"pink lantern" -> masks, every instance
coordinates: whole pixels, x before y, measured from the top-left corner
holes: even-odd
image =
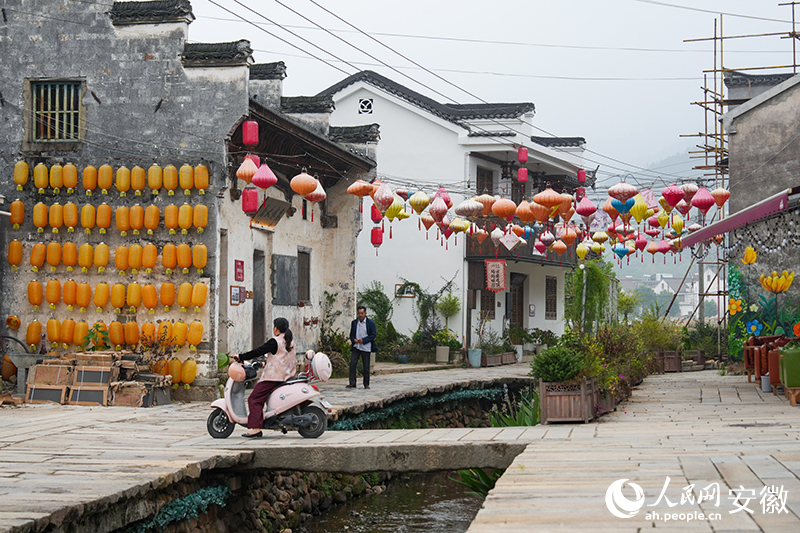
[[[252,120],[248,120],[242,123],[242,138],[244,146],[254,146],[258,144],[258,123]]]
[[[430,215],[437,223],[441,222],[444,218],[448,208],[443,198],[437,195],[432,203],[429,208]]]
[[[685,198],[681,200],[675,205],[675,209],[679,211],[685,218],[687,215],[691,209],[691,205],[687,202]]]
[[[670,243],[663,239],[661,239],[657,246],[657,250],[659,253],[666,254],[671,251],[671,248]]]
[[[527,182],[528,178],[528,169],[526,168],[519,168],[518,171],[518,181],[519,183],[523,183]]]
[[[585,188],[583,187],[577,187],[575,191],[575,193],[576,201],[580,202],[585,196]]]
[[[718,208],[721,208],[727,201],[731,195],[730,191],[727,190],[721,187],[719,187],[710,193],[714,199]]]
[[[587,217],[592,215],[597,211],[597,207],[593,203],[588,197],[583,197],[579,202],[576,211],[579,216],[583,217]]]
[[[258,155],[252,154],[247,154],[244,159],[248,159],[252,161],[257,168],[260,166],[260,159]]]
[[[520,147],[518,150],[518,161],[521,163],[526,163],[528,160],[528,149],[525,147]]]
[[[319,180],[317,180],[317,186],[315,190],[308,194],[304,197],[307,201],[315,203],[324,201],[326,199],[327,195]]]
[[[452,207],[452,201],[448,192],[443,188],[445,187],[440,187],[436,193],[435,192],[434,198],[441,197],[448,209]]]
[[[552,245],[555,241],[555,237],[551,232],[547,231],[544,232],[544,233],[540,235],[539,241],[543,243],[545,247],[548,247]]]
[[[694,195],[691,201],[692,206],[696,207],[704,216],[712,206],[716,203],[714,198],[705,187],[697,189],[699,190]]]
[[[270,168],[266,164],[262,164],[258,169],[251,179],[252,184],[262,189],[266,189],[276,184],[278,180],[276,176]]]
[[[409,200],[409,192],[407,188],[399,188],[397,189],[396,189],[395,193],[405,201]]]
[[[258,192],[257,189],[247,187],[242,192],[242,208],[245,213],[249,214],[257,212],[259,208]]]
[[[654,237],[659,235],[660,233],[660,229],[652,227],[645,230],[644,233],[651,237]]]
[[[577,179],[578,183],[585,183],[586,181],[586,171],[584,170],[578,170],[577,173]]]
[[[643,251],[647,245],[648,241],[642,234],[639,234],[635,242],[635,246],[639,251]]]
[[[534,244],[534,248],[541,254],[544,254],[547,248],[547,247],[544,243],[540,241],[536,241]]]
[[[699,190],[696,184],[690,183],[685,183],[681,187],[685,194],[684,199],[687,203],[691,202],[694,196]]]
[[[662,190],[662,195],[670,207],[675,207],[682,200],[684,199],[686,193],[682,188],[672,184]]]
[[[609,196],[618,200],[624,203],[629,199],[634,197],[638,192],[638,188],[625,182],[621,182],[609,188],[608,192]]]
[[[374,202],[381,214],[384,214],[394,201],[394,195],[389,186],[385,183],[381,183],[380,185],[373,195]]]

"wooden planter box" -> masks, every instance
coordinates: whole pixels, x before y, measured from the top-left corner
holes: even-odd
[[[598,389],[597,398],[597,406],[598,416],[611,412],[615,410],[617,405],[616,398],[610,393],[605,395],[605,398]]]
[[[491,355],[481,354],[481,366],[484,367],[498,366],[502,364],[502,354],[497,354]]]
[[[541,406],[541,423],[558,422],[582,422],[587,423],[594,419],[596,403],[598,399],[598,387],[595,379],[588,380],[584,378],[580,383],[548,383],[540,380],[539,387]]]
[[[664,352],[659,351],[654,354],[653,358],[655,362],[656,368],[655,372],[659,374],[665,373],[665,365]]]
[[[663,351],[664,359],[664,372],[682,372],[682,365],[681,356],[679,351]]]
[[[505,365],[506,364],[513,364],[517,362],[516,357],[516,353],[514,352],[510,352],[502,354],[501,355],[501,364]]]
[[[690,354],[695,365],[705,365],[706,361],[706,356],[704,350],[693,350],[688,352],[689,356]]]

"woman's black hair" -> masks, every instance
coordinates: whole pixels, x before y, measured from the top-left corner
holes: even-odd
[[[282,317],[274,319],[273,324],[275,328],[277,328],[280,333],[284,334],[285,341],[287,350],[291,350],[293,347],[293,336],[292,332],[289,328],[289,323],[287,319]]]

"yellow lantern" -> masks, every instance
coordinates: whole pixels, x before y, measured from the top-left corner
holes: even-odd
[[[98,183],[98,173],[97,169],[93,166],[86,166],[82,174],[82,185],[86,192],[86,196],[92,196],[93,192],[96,188]]]
[[[73,271],[73,267],[77,265],[78,254],[78,250],[77,245],[73,242],[67,242],[62,245],[62,255],[61,259],[63,264],[67,267],[67,271],[69,272]]]
[[[193,212],[193,224],[196,229],[198,233],[203,233],[204,229],[207,225],[208,221],[208,206],[201,204],[194,207]]]
[[[176,293],[174,284],[169,282],[161,283],[160,290],[160,301],[164,307],[164,310],[168,312],[175,301]]]
[[[10,208],[10,221],[13,225],[13,229],[19,229],[20,225],[24,222],[25,204],[20,200],[16,200],[11,203]]]
[[[150,205],[145,209],[144,218],[144,225],[147,230],[147,235],[152,235],[153,233],[158,227],[160,219],[160,211],[158,206],[154,205]]]
[[[129,247],[129,266],[132,270],[132,274],[138,274],[138,270],[142,268],[143,262],[143,247],[138,244],[134,244]]]
[[[192,167],[187,164],[183,164],[179,171],[179,183],[181,188],[184,189],[184,195],[190,195],[192,189],[194,185],[194,171]]]
[[[209,185],[209,174],[208,169],[205,165],[201,164],[195,167],[194,172],[194,183],[195,187],[199,190],[199,195],[204,195],[206,190]]]
[[[176,228],[178,227],[179,217],[179,210],[177,206],[173,204],[171,204],[165,207],[164,214],[165,227],[169,230],[169,234],[171,235],[176,233]]]
[[[53,349],[56,349],[61,338],[61,322],[54,318],[52,318],[47,321],[46,326],[46,330],[48,339],[52,344]]]
[[[195,312],[200,312],[201,308],[205,305],[207,297],[208,288],[205,283],[199,282],[194,285],[191,298],[191,303],[195,308]]]
[[[661,228],[665,227],[669,221],[669,215],[667,210],[661,209],[658,214],[657,216],[657,220]]]
[[[48,223],[48,210],[47,206],[43,203],[39,202],[33,206],[33,221],[34,225],[37,229],[37,233],[43,233],[45,228]]]
[[[91,296],[92,296],[91,286],[87,283],[83,282],[78,284],[76,294],[76,303],[78,306],[81,313],[85,312],[86,307],[88,307],[92,300]]]
[[[131,187],[131,171],[127,167],[123,166],[118,168],[116,174],[116,187],[120,194],[120,197],[126,197],[128,191]]]
[[[114,175],[113,168],[107,164],[103,164],[98,170],[97,185],[101,190],[101,194],[106,195],[113,184],[114,179]]]
[[[86,336],[87,338],[89,328],[87,323],[82,320],[75,324],[75,327],[73,340],[73,344],[80,347],[86,342]]]
[[[55,279],[50,279],[52,280],[48,281],[45,287],[45,295],[46,299],[49,304],[50,309],[55,309],[56,305],[61,301],[61,285],[59,281]]]
[[[68,227],[68,233],[74,233],[74,228],[78,225],[79,221],[79,214],[78,209],[76,204],[72,202],[69,202],[64,205],[63,210],[63,221],[64,225]]]
[[[150,322],[145,322],[141,328],[140,339],[143,345],[151,345],[155,342],[156,338],[156,329],[154,324]]]
[[[158,336],[159,342],[162,346],[167,347],[172,344],[173,336],[173,331],[172,322],[168,320],[163,320],[159,323],[158,330]]]
[[[674,213],[672,216],[672,227],[677,235],[679,236],[682,234],[684,227],[684,221],[679,213]]]
[[[124,324],[124,340],[126,345],[132,346],[136,346],[139,341],[139,331],[138,324],[134,321],[129,321]]]
[[[116,209],[115,216],[116,226],[119,231],[121,236],[127,236],[127,232],[131,229],[130,220],[130,209],[126,206],[121,206]]]
[[[45,190],[48,186],[49,182],[48,170],[46,166],[42,163],[38,163],[34,168],[33,172],[34,178],[34,184],[37,189],[39,194],[44,194]]]
[[[175,166],[170,164],[165,166],[163,170],[163,184],[164,188],[168,191],[168,195],[170,196],[174,195],[174,192],[177,188],[179,183],[178,172]]]
[[[27,162],[21,160],[15,164],[13,178],[16,185],[16,189],[21,191],[27,183],[29,179],[30,170],[29,166]]]
[[[86,234],[90,234],[96,223],[96,211],[94,206],[90,204],[82,206],[80,216],[81,224]]]
[[[52,233],[58,234],[59,230],[63,225],[63,207],[59,203],[55,203],[50,206],[48,219],[49,223],[52,228]]]
[[[143,247],[142,261],[142,265],[147,273],[151,273],[157,262],[158,255],[158,251],[156,246],[152,244],[148,244]]]
[[[143,168],[135,165],[131,171],[131,187],[134,191],[134,196],[141,196],[143,190],[144,190],[147,181],[146,176],[146,172]]]
[[[29,261],[32,266],[32,271],[37,272],[44,264],[46,256],[46,248],[45,244],[40,242],[34,245],[32,249],[31,254]]]
[[[77,300],[77,284],[74,280],[70,279],[63,283],[62,292],[62,300],[66,305],[68,310],[72,310]]]
[[[137,308],[141,305],[142,301],[142,288],[137,282],[133,282],[127,286],[126,299],[126,303],[130,308],[130,313],[135,313]]]
[[[99,234],[105,234],[107,229],[110,227],[111,221],[112,212],[111,208],[108,204],[104,203],[97,207],[97,215],[96,222],[99,229]]]
[[[130,226],[133,231],[133,235],[139,235],[141,230],[144,226],[145,212],[144,208],[140,204],[136,204],[130,208],[129,216],[129,220]]]
[[[64,349],[66,349],[74,342],[74,338],[76,323],[73,319],[68,318],[63,321],[61,325],[60,340]]]
[[[54,241],[47,244],[46,249],[46,261],[50,267],[50,271],[55,271],[57,266],[61,263],[62,253],[62,247],[60,243],[56,241]]]
[[[185,282],[180,285],[178,289],[177,300],[178,304],[181,308],[181,312],[186,312],[187,308],[191,305],[193,288],[192,283]]]
[[[109,339],[115,350],[117,351],[121,350],[123,344],[125,344],[125,337],[124,328],[123,324],[118,321],[112,321],[108,326]]]
[[[155,286],[151,284],[147,284],[142,287],[142,301],[149,314],[154,314],[158,301],[158,294],[157,290]]]
[[[171,243],[168,243],[163,247],[162,252],[162,263],[165,268],[166,274],[171,274],[173,270],[177,265],[177,246]]]
[[[35,352],[37,347],[41,341],[42,325],[38,320],[34,320],[28,324],[26,332],[26,342],[29,347],[31,352]]]
[[[176,348],[180,348],[186,343],[188,334],[188,325],[182,320],[178,320],[173,326],[172,332],[173,338],[173,344]]]
[[[23,246],[20,241],[15,239],[10,242],[8,248],[8,263],[12,266],[12,270],[17,270],[19,264],[21,264],[23,252]]]
[[[96,246],[94,252],[94,266],[98,268],[98,273],[104,272],[108,264],[109,258],[109,246],[102,242]]]
[[[189,325],[187,339],[190,345],[190,350],[195,351],[197,345],[202,341],[203,331],[203,324],[199,320],[195,320]]]
[[[94,260],[94,253],[93,248],[90,244],[86,243],[81,245],[78,251],[78,264],[81,268],[82,272],[86,273],[93,264]]]
[[[181,372],[181,382],[184,383],[184,387],[188,389],[194,381],[196,377],[197,369],[197,364],[195,360],[191,358],[189,358],[183,362]]]
[[[108,284],[103,282],[96,285],[94,295],[94,303],[98,312],[102,312],[103,308],[108,304],[110,296],[110,288]]]
[[[159,190],[163,184],[163,173],[161,167],[154,163],[147,171],[147,177],[148,185],[151,189],[153,195],[159,195]]]
[[[197,270],[198,274],[203,274],[203,271],[207,263],[207,249],[206,245],[202,244],[198,244],[193,247],[192,252],[192,259],[193,265]]]
[[[50,187],[54,189],[54,194],[59,194],[60,190],[63,185],[63,167],[59,164],[55,164],[51,166],[49,176],[49,181]]]
[[[641,194],[637,194],[634,198],[634,204],[629,211],[630,215],[639,223],[646,219],[648,208],[647,204],[644,198]]]
[[[129,268],[129,249],[125,246],[118,246],[115,250],[115,254],[114,258],[115,262],[115,267],[118,271],[120,275],[124,275],[125,271]]]
[[[188,244],[182,244],[177,247],[177,261],[178,267],[182,269],[183,274],[188,274],[193,261],[191,249]]]
[[[583,261],[590,250],[583,242],[582,242],[577,245],[576,249],[576,253],[581,261]]]
[[[177,385],[180,383],[182,366],[180,360],[174,357],[168,362],[169,373],[172,378],[173,388],[177,388]]]
[[[180,207],[179,212],[178,220],[179,226],[182,230],[181,234],[188,234],[188,229],[192,227],[193,219],[193,211],[191,205],[185,203]]]
[[[67,188],[67,193],[72,195],[77,187],[77,174],[78,176],[77,167],[71,163],[67,163],[63,168],[62,174],[63,176],[63,186]]]
[[[122,308],[125,306],[126,300],[126,286],[120,283],[116,283],[111,287],[110,296],[110,302],[116,313],[118,314],[122,312]]]

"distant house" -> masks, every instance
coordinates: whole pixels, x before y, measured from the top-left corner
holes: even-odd
[[[464,199],[485,193],[503,196],[518,203],[551,185],[558,191],[575,192],[577,171],[583,169],[584,138],[578,137],[552,138],[533,134],[533,103],[442,104],[376,72],[362,71],[340,81],[319,94],[332,97],[335,105],[330,124],[379,124],[381,139],[376,151],[380,166],[379,178],[395,188],[406,187],[411,194],[421,189],[431,198],[440,186],[448,191],[455,207]],[[399,332],[409,334],[418,328],[413,297],[394,292],[406,279],[433,293],[452,279],[462,304],[462,312],[448,321],[449,327],[469,345],[474,328],[481,316],[489,316],[489,325],[499,332],[508,326],[549,329],[560,334],[563,330],[564,272],[575,265],[574,249],[560,257],[553,253],[540,254],[533,249],[533,240],[510,253],[502,244],[496,249],[488,238],[483,244],[461,233],[443,241],[435,226],[426,232],[418,227],[417,217],[387,224],[383,243],[375,254],[371,241],[369,211],[372,202],[366,199],[364,227],[358,238],[357,278],[360,289],[378,280],[392,297],[397,296],[393,321]],[[486,259],[505,259],[504,291],[487,290],[485,264]],[[528,183],[517,182],[518,168],[527,169]],[[518,148],[527,148],[528,162],[518,163]],[[479,219],[478,224],[492,231],[495,221]]]

